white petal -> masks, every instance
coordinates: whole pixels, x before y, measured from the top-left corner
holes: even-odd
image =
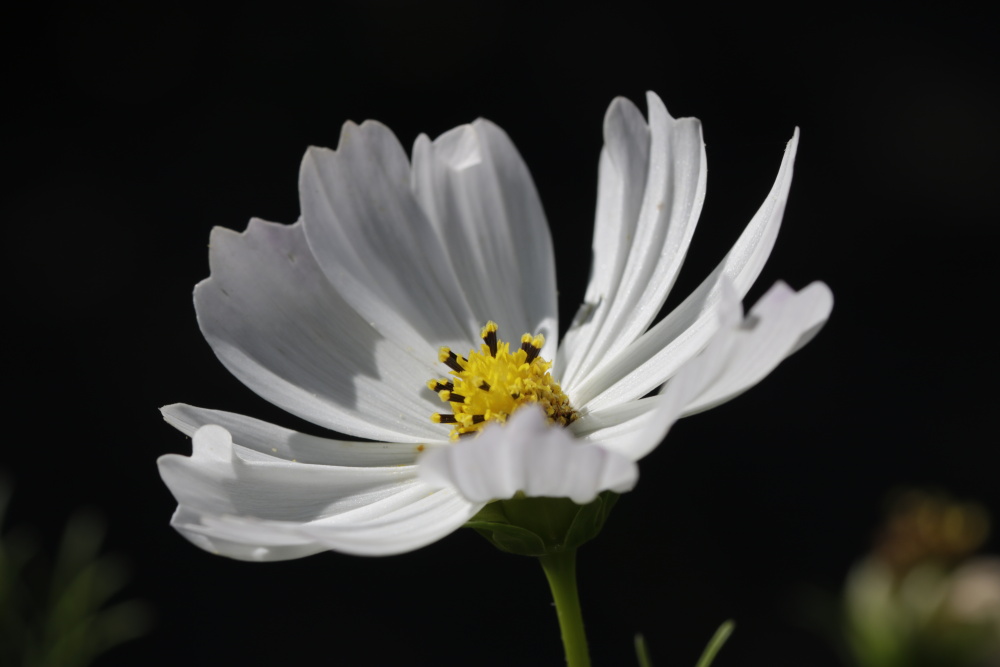
[[[198,428],[193,439],[193,454],[189,457],[171,454],[160,457],[158,462],[161,475],[180,504],[195,510],[283,521],[302,522],[351,510],[386,499],[415,484],[415,466],[356,467],[313,464],[276,459],[262,460],[256,456],[246,454],[239,445],[234,445],[230,433],[217,424]]]
[[[540,333],[547,338],[542,354],[550,358],[558,344],[558,332],[554,258],[551,238],[542,207],[528,169],[508,136],[493,123],[481,119],[472,124],[455,128],[431,142],[422,134],[415,143],[413,154],[412,187],[418,201],[439,235],[445,254],[438,261],[449,261],[459,281],[452,289],[463,291],[479,325],[494,319],[510,338],[516,338],[525,332]]]
[[[637,107],[629,100],[620,97],[613,100],[604,118],[604,146],[600,155],[598,191],[592,248],[591,275],[583,303],[579,308],[559,350],[558,368],[564,386],[569,386],[588,369],[587,352],[607,317],[610,296],[616,292],[624,271],[641,204],[649,166],[649,128]]]
[[[827,319],[832,309],[833,297],[829,287],[816,281],[797,293],[779,282],[761,298],[751,311],[746,325],[752,328],[738,336],[728,364],[721,374],[709,387],[687,406],[685,413],[691,414],[705,410],[732,399],[761,381],[783,360],[799,349],[802,337],[812,337]]]
[[[404,347],[411,345],[417,350],[447,345],[463,352],[476,342],[482,325],[472,313],[458,279],[449,262],[441,240],[410,189],[410,164],[400,144],[387,127],[369,120],[360,126],[345,123],[337,150],[311,148],[304,157],[300,174],[300,197],[306,237],[324,273],[342,295],[380,335]]]
[[[673,119],[655,93],[648,93],[649,123],[648,129],[634,105],[622,99],[614,100],[605,119],[606,147],[600,165],[599,201],[595,223],[593,273],[584,304],[567,336],[568,346],[561,361],[566,364],[562,382],[568,386],[599,367],[601,363],[634,341],[655,318],[678,274],[704,202],[706,163],[700,123],[695,119]]]
[[[657,396],[629,402],[589,413],[570,426],[574,433],[584,441],[599,442],[602,446],[634,460],[641,458],[657,447],[672,426],[683,414],[687,405],[717,379],[725,367],[734,346],[741,319],[742,309],[731,286],[724,282],[717,316],[719,320],[718,330],[703,351],[683,366],[670,380]]]
[[[586,441],[599,442],[602,446],[634,458],[645,456],[660,443],[677,419],[722,403],[755,385],[795,349],[804,332],[813,332],[826,319],[832,306],[832,296],[826,285],[816,282],[797,293],[780,281],[759,300],[746,319],[741,319],[735,305],[735,294],[728,288],[723,289],[731,295],[724,296],[720,326],[703,352],[683,366],[666,384],[657,396],[629,402],[589,413],[570,427],[574,434]]]
[[[210,254],[212,275],[195,289],[195,303],[201,330],[221,361],[234,375],[265,399],[309,421],[331,429],[366,438],[415,441],[437,436],[428,416],[438,408],[437,399],[423,384],[439,373],[436,348],[418,343],[405,348],[381,336],[344,301],[322,273],[305,239],[301,223],[288,226],[253,220],[242,235],[222,228],[213,229]]]
[[[581,382],[566,389],[575,405],[596,410],[643,396],[667,380],[685,363],[700,351],[718,329],[718,320],[715,313],[721,298],[723,282],[730,281],[739,297],[743,298],[758,276],[773,247],[783,214],[791,182],[793,165],[799,134],[797,128],[786,149],[775,183],[765,201],[728,254],[708,278],[673,311],[630,345],[598,368]]]
[[[392,512],[363,521],[352,521],[350,516],[336,517],[328,521],[318,522],[304,526],[299,530],[332,549],[357,555],[376,556],[399,554],[420,548],[436,541],[453,532],[468,521],[483,507],[483,503],[470,502],[451,489],[435,490],[421,483],[419,497],[414,497],[410,503]]]
[[[354,533],[362,526],[383,526],[392,517],[407,517],[426,534],[425,525],[433,524],[439,530],[443,524],[440,511],[427,507],[426,498],[437,493],[415,478],[416,466],[358,467],[330,466],[275,460],[262,460],[255,452],[233,444],[230,434],[220,426],[208,425],[195,431],[193,456],[165,455],[158,460],[161,476],[181,506],[175,518],[176,527],[197,545],[237,558],[268,559],[314,554],[316,544],[337,549],[328,538],[319,539],[313,532]],[[359,551],[347,546],[341,549],[352,553],[389,553],[416,548],[409,541],[385,535],[381,545],[370,545]],[[453,530],[479,510],[465,501],[449,504]]]
[[[373,506],[374,511],[365,515],[346,513],[325,519],[300,524],[226,515],[194,514],[181,507],[187,514],[186,523],[174,526],[195,544],[214,553],[247,560],[275,560],[299,557],[324,550],[333,550],[360,556],[381,556],[399,554],[418,549],[442,538],[459,528],[481,509],[482,504],[471,504],[450,489],[434,490],[420,483],[393,498],[394,505]]]
[[[413,464],[419,451],[432,443],[423,444],[361,441],[342,441],[308,435],[235,413],[200,408],[183,404],[175,404],[161,408],[164,420],[190,437],[201,427],[212,423],[221,426],[231,433],[234,441],[240,446],[265,456],[304,463],[338,466],[389,466]]]
[[[328,549],[324,546],[307,537],[291,535],[281,531],[271,531],[266,534],[254,535],[251,540],[247,535],[228,530],[214,529],[204,524],[202,516],[180,505],[171,519],[171,524],[181,535],[200,548],[211,553],[239,560],[260,562],[286,560],[305,557]]]
[[[567,430],[549,424],[542,411],[535,406],[526,406],[514,413],[505,425],[489,425],[478,437],[427,452],[418,462],[420,479],[435,486],[456,488],[462,496],[475,503],[509,498],[519,491],[531,497],[567,497],[579,504],[590,503],[602,490],[629,491],[637,481],[638,469],[632,461],[595,445],[578,442]]]

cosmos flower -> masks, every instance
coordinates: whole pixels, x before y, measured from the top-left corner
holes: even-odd
[[[744,317],[740,304],[772,250],[789,191],[798,133],[789,142],[773,188],[723,262],[676,309],[657,321],[690,242],[704,200],[706,161],[699,120],[672,118],[657,95],[649,93],[647,121],[632,102],[616,98],[606,113],[593,246],[593,266],[585,300],[560,342],[552,239],[530,173],[505,132],[485,119],[454,129],[433,141],[420,135],[410,160],[391,131],[380,123],[344,124],[337,150],[310,148],[300,171],[301,219],[291,226],[253,220],[243,234],[216,227],[210,241],[211,276],[196,287],[194,300],[201,330],[223,365],[261,397],[320,427],[370,441],[344,441],[299,433],[246,416],[177,404],[162,409],[166,421],[193,437],[193,456],[167,455],[159,459],[160,474],[180,504],[171,522],[188,540],[209,551],[245,560],[279,560],[330,550],[367,555],[394,554],[418,548],[457,530],[492,500],[515,495],[569,498],[582,505],[604,491],[626,492],[637,482],[637,461],[656,447],[679,417],[723,403],[758,382],[820,329],[832,306],[832,295],[821,282],[796,292],[779,282]]]

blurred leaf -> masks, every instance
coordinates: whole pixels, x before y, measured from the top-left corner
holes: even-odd
[[[644,636],[640,633],[636,633],[634,640],[635,649],[639,666],[640,667],[652,667],[652,662]]]
[[[121,558],[100,553],[106,529],[103,519],[94,512],[81,511],[73,514],[68,521],[53,559],[35,545],[21,529],[4,530],[4,516],[12,494],[9,482],[0,475],[0,664],[27,667],[86,667],[98,656],[118,644],[142,636],[150,629],[152,618],[151,609],[143,602],[134,600],[112,603],[113,597],[122,590],[128,579],[127,567]]]

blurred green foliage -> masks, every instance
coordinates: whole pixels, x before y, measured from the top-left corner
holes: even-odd
[[[849,571],[839,599],[817,590],[804,590],[797,611],[799,618],[827,636],[845,664],[855,667],[1000,667],[1000,557],[976,553],[989,536],[991,519],[983,505],[956,500],[940,490],[898,489],[888,496],[883,520],[875,533],[871,550],[857,561]]]
[[[113,601],[128,580],[126,564],[114,555],[100,553],[106,529],[103,521],[95,512],[79,511],[70,516],[55,552],[48,553],[27,527],[7,528],[4,523],[12,489],[8,479],[0,475],[0,665],[27,667],[85,667],[112,647],[145,634],[151,626],[152,616],[149,606],[139,600]]]

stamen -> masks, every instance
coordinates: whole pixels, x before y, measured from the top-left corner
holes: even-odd
[[[552,363],[539,357],[545,341],[544,336],[527,334],[521,337],[520,347],[513,352],[509,343],[499,340],[497,323],[490,321],[481,329],[482,345],[470,351],[468,357],[460,357],[445,346],[439,350],[439,361],[450,367],[452,379],[431,380],[427,385],[441,400],[450,404],[454,414],[432,414],[432,422],[452,425],[451,438],[455,439],[477,433],[489,422],[505,422],[513,411],[528,403],[538,403],[552,423],[567,426],[579,417],[567,397],[549,373]]]

